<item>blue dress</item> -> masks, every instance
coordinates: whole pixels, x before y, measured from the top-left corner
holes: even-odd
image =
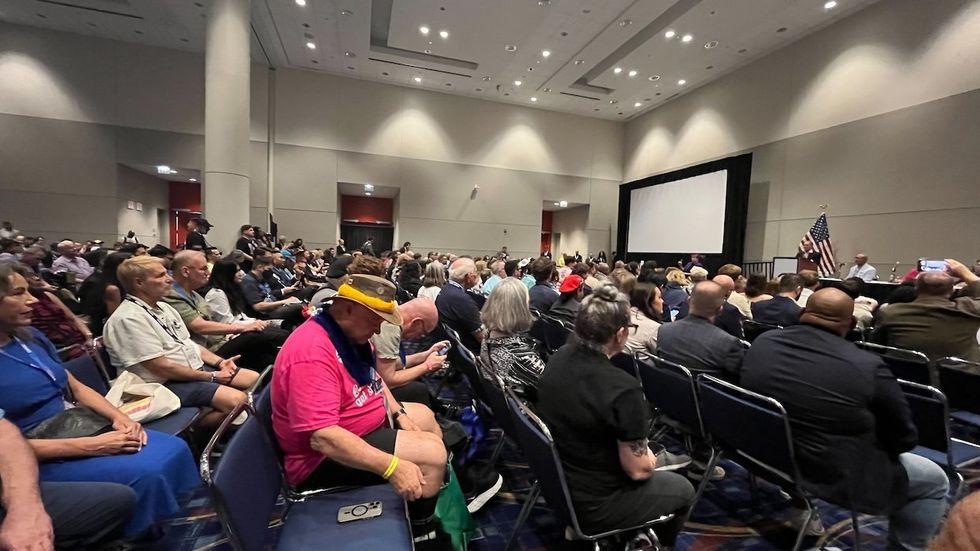
[[[179,512],[178,495],[200,486],[201,482],[188,446],[183,440],[163,433],[148,430],[148,443],[137,453],[111,456],[45,461],[39,465],[40,480],[45,481],[85,481],[114,482],[129,485],[138,495],[137,507],[125,530],[125,536],[138,536],[156,521]],[[0,409],[5,410],[7,418],[25,432],[64,409],[63,391],[67,385],[67,376],[54,347],[40,332],[31,328],[32,340],[13,340],[0,349]]]

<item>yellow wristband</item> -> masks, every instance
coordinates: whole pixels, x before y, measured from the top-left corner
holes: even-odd
[[[381,476],[386,480],[388,480],[392,474],[393,474],[399,463],[399,459],[397,456],[393,456],[386,470]]]

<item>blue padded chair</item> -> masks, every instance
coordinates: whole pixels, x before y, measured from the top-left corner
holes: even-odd
[[[104,344],[104,340],[101,336],[93,339],[92,343],[92,347],[95,359],[100,368],[105,374],[107,380],[113,380],[119,375],[116,369],[112,364],[108,352]]]
[[[807,516],[797,535],[793,551],[799,550],[814,511],[806,494],[802,488],[802,481],[795,457],[791,429],[787,413],[778,401],[747,390],[712,376],[701,373],[697,378],[697,384],[701,414],[706,431],[719,446],[734,460],[751,472],[777,485],[790,494],[804,501],[807,507]],[[857,527],[856,516],[852,515],[855,531]]]
[[[911,451],[942,466],[951,477],[955,477],[957,481],[954,496],[958,497],[967,489],[959,470],[980,461],[980,446],[950,436],[949,409],[946,397],[942,392],[933,387],[903,380],[898,381],[909,406],[912,419],[917,429],[919,445]]]
[[[742,330],[745,341],[752,343],[760,335],[768,331],[776,329],[783,329],[778,325],[774,325],[760,322],[746,318],[742,320]]]
[[[690,370],[683,366],[655,356],[642,354],[637,356],[637,365],[643,390],[647,400],[668,418],[667,423],[694,441],[707,443],[712,450],[704,472],[711,473],[721,457],[712,444],[709,434],[705,429],[701,414],[701,408],[695,379]],[[704,476],[698,486],[695,497],[695,506],[711,477]]]
[[[857,341],[856,346],[879,355],[886,363],[892,373],[896,378],[925,385],[931,384],[930,367],[930,359],[921,352],[882,345],[864,341]]]
[[[950,415],[954,420],[976,427],[980,427],[980,364],[957,358],[943,358],[933,363],[937,366],[940,388],[946,396],[951,410]]]
[[[80,382],[104,396],[109,391],[109,381],[100,369],[95,361],[91,351],[86,349],[84,354],[68,361],[63,364],[66,370],[70,373]]]
[[[259,551],[267,548],[269,522],[274,512],[283,483],[282,474],[273,444],[253,408],[246,403],[239,406],[227,416],[206,447],[201,459],[202,477],[209,487],[218,518],[235,551]],[[330,542],[329,548],[339,550],[381,549],[408,550],[413,548],[405,503],[388,484],[307,498],[300,501],[288,501],[279,540],[275,548],[281,551],[305,550],[323,548],[325,542]],[[380,517],[341,524],[335,521],[340,507],[381,500],[383,513]],[[249,419],[231,436],[216,468],[212,466],[211,458],[214,445],[229,432],[232,422],[243,410],[250,413]]]
[[[672,520],[674,515],[665,515],[638,526],[626,527],[601,533],[589,534],[584,532],[578,520],[555,443],[548,428],[511,390],[506,389],[506,400],[512,416],[516,437],[533,473],[537,478],[523,506],[505,550],[511,549],[539,496],[543,495],[546,502],[558,517],[559,525],[571,526],[576,538],[594,543],[594,549],[599,550],[599,541],[619,534],[647,530],[656,525]]]

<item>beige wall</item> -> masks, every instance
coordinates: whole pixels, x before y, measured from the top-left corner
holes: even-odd
[[[275,215],[281,232],[290,237],[303,236],[309,244],[334,243],[338,233],[337,182],[370,183],[400,188],[398,240],[411,240],[418,248],[490,253],[506,244],[515,254],[530,255],[538,252],[542,200],[598,203],[582,229],[588,238],[605,247],[615,222],[615,187],[622,179],[623,124],[297,70],[278,70],[275,75],[276,144],[274,162]],[[199,170],[203,168],[203,56],[18,26],[0,24],[0,138],[28,136],[12,149],[1,153],[0,190],[9,201],[0,201],[0,218],[9,217],[27,233],[69,232],[83,238],[96,231],[103,240],[116,232],[115,205],[122,199],[117,188],[116,163],[161,164]],[[265,227],[267,199],[266,128],[269,72],[253,65],[252,88],[251,222]],[[37,206],[45,194],[54,194],[53,204],[65,214],[58,223],[23,220],[21,206]],[[77,201],[88,202],[97,217],[72,210]],[[477,200],[468,200],[473,184],[481,185]]]
[[[627,124],[624,151],[624,177],[626,181],[746,151],[755,152],[745,260],[759,260],[793,253],[800,237],[820,211],[818,204],[829,204],[829,221],[839,260],[849,261],[857,251],[869,254],[881,273],[898,260],[902,270],[909,268],[917,257],[952,255],[969,260],[978,254],[974,237],[980,232],[980,196],[974,183],[980,162],[975,152],[980,148],[980,45],[980,3],[954,0],[890,0],[881,2]]]
[[[158,209],[168,209],[169,182],[119,164],[117,168],[117,236],[110,244],[125,235],[130,230],[134,231],[141,243],[156,243],[164,240],[158,235],[161,222],[158,218]],[[128,209],[130,201],[142,203],[142,210]]]
[[[553,258],[557,259],[561,255],[574,256],[577,250],[584,258],[588,257],[588,235],[586,229],[590,212],[590,208],[586,206],[572,208],[555,211],[553,217],[552,232],[553,240],[558,233],[557,247],[552,247]]]

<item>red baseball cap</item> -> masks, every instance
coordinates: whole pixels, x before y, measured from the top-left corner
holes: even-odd
[[[584,282],[583,278],[577,275],[572,274],[565,277],[559,289],[560,293],[566,293],[570,292],[575,291],[581,287]]]

